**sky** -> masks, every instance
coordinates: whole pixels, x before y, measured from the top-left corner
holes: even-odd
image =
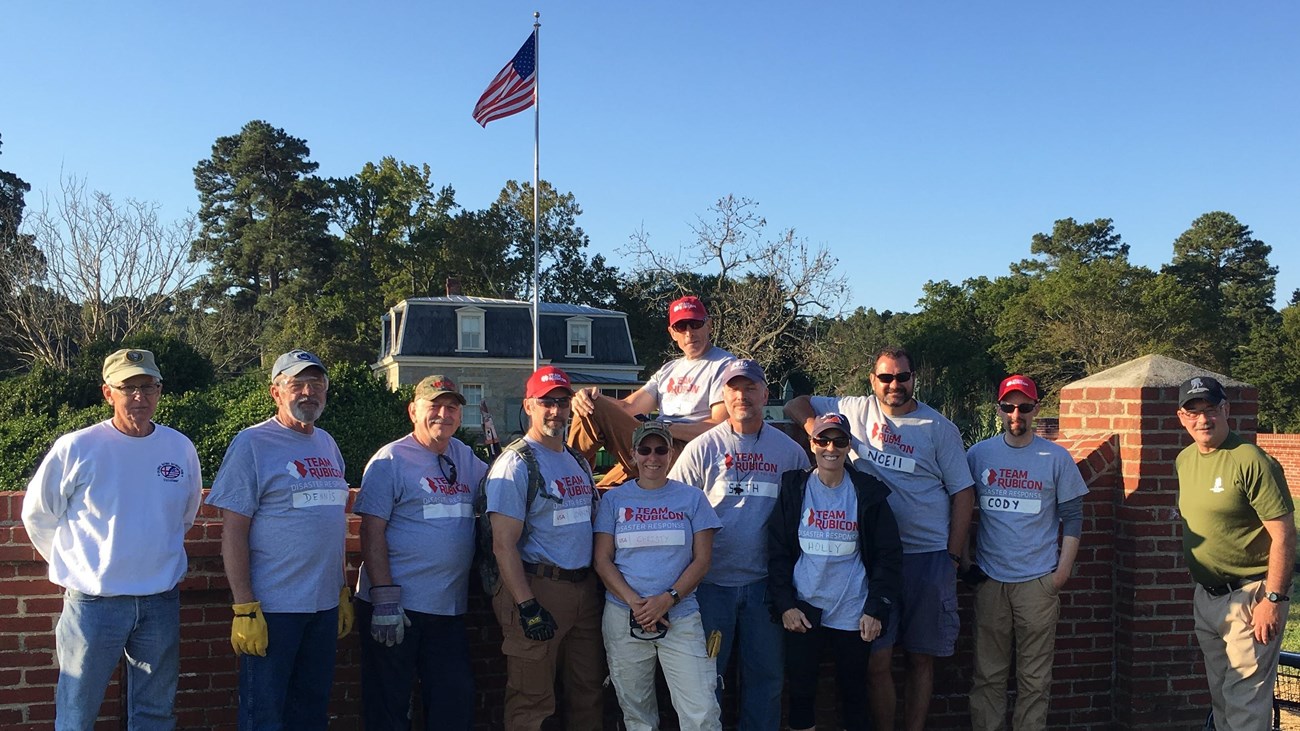
[[[1300,283],[1300,3],[1183,1],[995,2],[610,2],[570,0],[346,3],[329,0],[99,3],[12,1],[0,16],[0,42],[9,72],[0,86],[0,167],[32,183],[29,210],[57,191],[61,175],[84,178],[89,188],[158,204],[165,219],[198,211],[192,171],[217,139],[258,118],[307,141],[322,176],[347,176],[386,156],[431,167],[435,184],[453,186],[462,207],[488,207],[507,180],[532,180],[533,112],[479,126],[470,118],[474,102],[540,19],[541,175],[578,201],[592,248],[620,266],[632,265],[620,252],[638,230],[664,253],[694,245],[693,226],[719,198],[732,194],[756,200],[772,236],[789,227],[814,247],[827,246],[851,283],[850,306],[914,312],[925,282],[1003,275],[1058,218],[1112,218],[1135,263],[1157,268],[1171,259],[1173,241],[1201,214],[1219,209],[1233,214],[1273,249],[1279,308]]]

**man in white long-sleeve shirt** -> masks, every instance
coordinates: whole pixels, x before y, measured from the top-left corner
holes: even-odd
[[[93,728],[111,675],[124,653],[127,660],[128,729],[174,729],[173,706],[179,670],[179,582],[188,568],[183,536],[193,523],[200,502],[201,474],[194,446],[183,434],[152,421],[160,396],[162,379],[151,351],[124,348],[112,354],[104,361],[102,395],[113,406],[113,418],[58,438],[29,483],[23,505],[22,519],[33,545],[49,565],[49,580],[64,588],[64,607],[56,628],[56,650],[60,671],[56,693],[56,731]]]

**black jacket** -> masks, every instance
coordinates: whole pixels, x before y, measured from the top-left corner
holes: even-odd
[[[902,548],[896,521],[886,499],[891,491],[883,482],[846,464],[845,472],[857,494],[859,551],[868,579],[868,596],[862,612],[887,624],[890,606],[898,601],[901,591]],[[767,523],[768,565],[767,601],[774,618],[779,622],[782,613],[796,606],[797,593],[793,583],[794,568],[801,555],[797,533],[810,469],[786,471],[782,476],[777,503]]]

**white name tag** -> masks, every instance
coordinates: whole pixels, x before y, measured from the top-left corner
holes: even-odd
[[[301,490],[293,493],[292,502],[294,508],[306,508],[324,506],[341,506],[346,504],[348,491],[333,489]]]
[[[668,529],[664,530],[636,531],[621,532],[617,535],[615,541],[617,548],[629,548],[659,546],[678,546],[685,545],[685,531],[678,529]]]
[[[590,515],[591,509],[589,505],[557,510],[553,511],[553,526],[562,526],[590,522]]]
[[[802,551],[807,554],[827,556],[842,556],[851,555],[858,549],[855,541],[843,541],[800,537],[799,541]]]
[[[434,503],[423,505],[423,519],[459,518],[473,518],[473,506],[468,503],[457,503],[451,504]]]
[[[1041,500],[1014,497],[992,496],[982,496],[980,500],[980,506],[982,510],[1028,514],[1038,514],[1041,508]]]
[[[742,501],[746,497],[750,496],[775,499],[778,495],[780,484],[773,482],[734,481],[722,480],[716,480],[709,492],[708,497],[711,504],[716,508],[726,497],[739,497]]]
[[[877,467],[911,474],[915,471],[916,463],[914,459],[884,452],[864,446],[858,450],[859,458],[873,464]]]

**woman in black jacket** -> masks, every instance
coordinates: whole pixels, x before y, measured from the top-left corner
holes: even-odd
[[[777,504],[767,524],[769,557],[768,601],[774,617],[786,628],[786,672],[790,695],[788,724],[792,731],[815,728],[814,702],[821,651],[826,644],[834,656],[843,727],[855,731],[872,728],[864,688],[871,642],[879,636],[900,593],[902,550],[895,519],[886,499],[890,490],[884,483],[845,464],[851,440],[845,416],[828,413],[815,419],[810,439],[815,465],[812,470],[793,470],[783,474]]]

